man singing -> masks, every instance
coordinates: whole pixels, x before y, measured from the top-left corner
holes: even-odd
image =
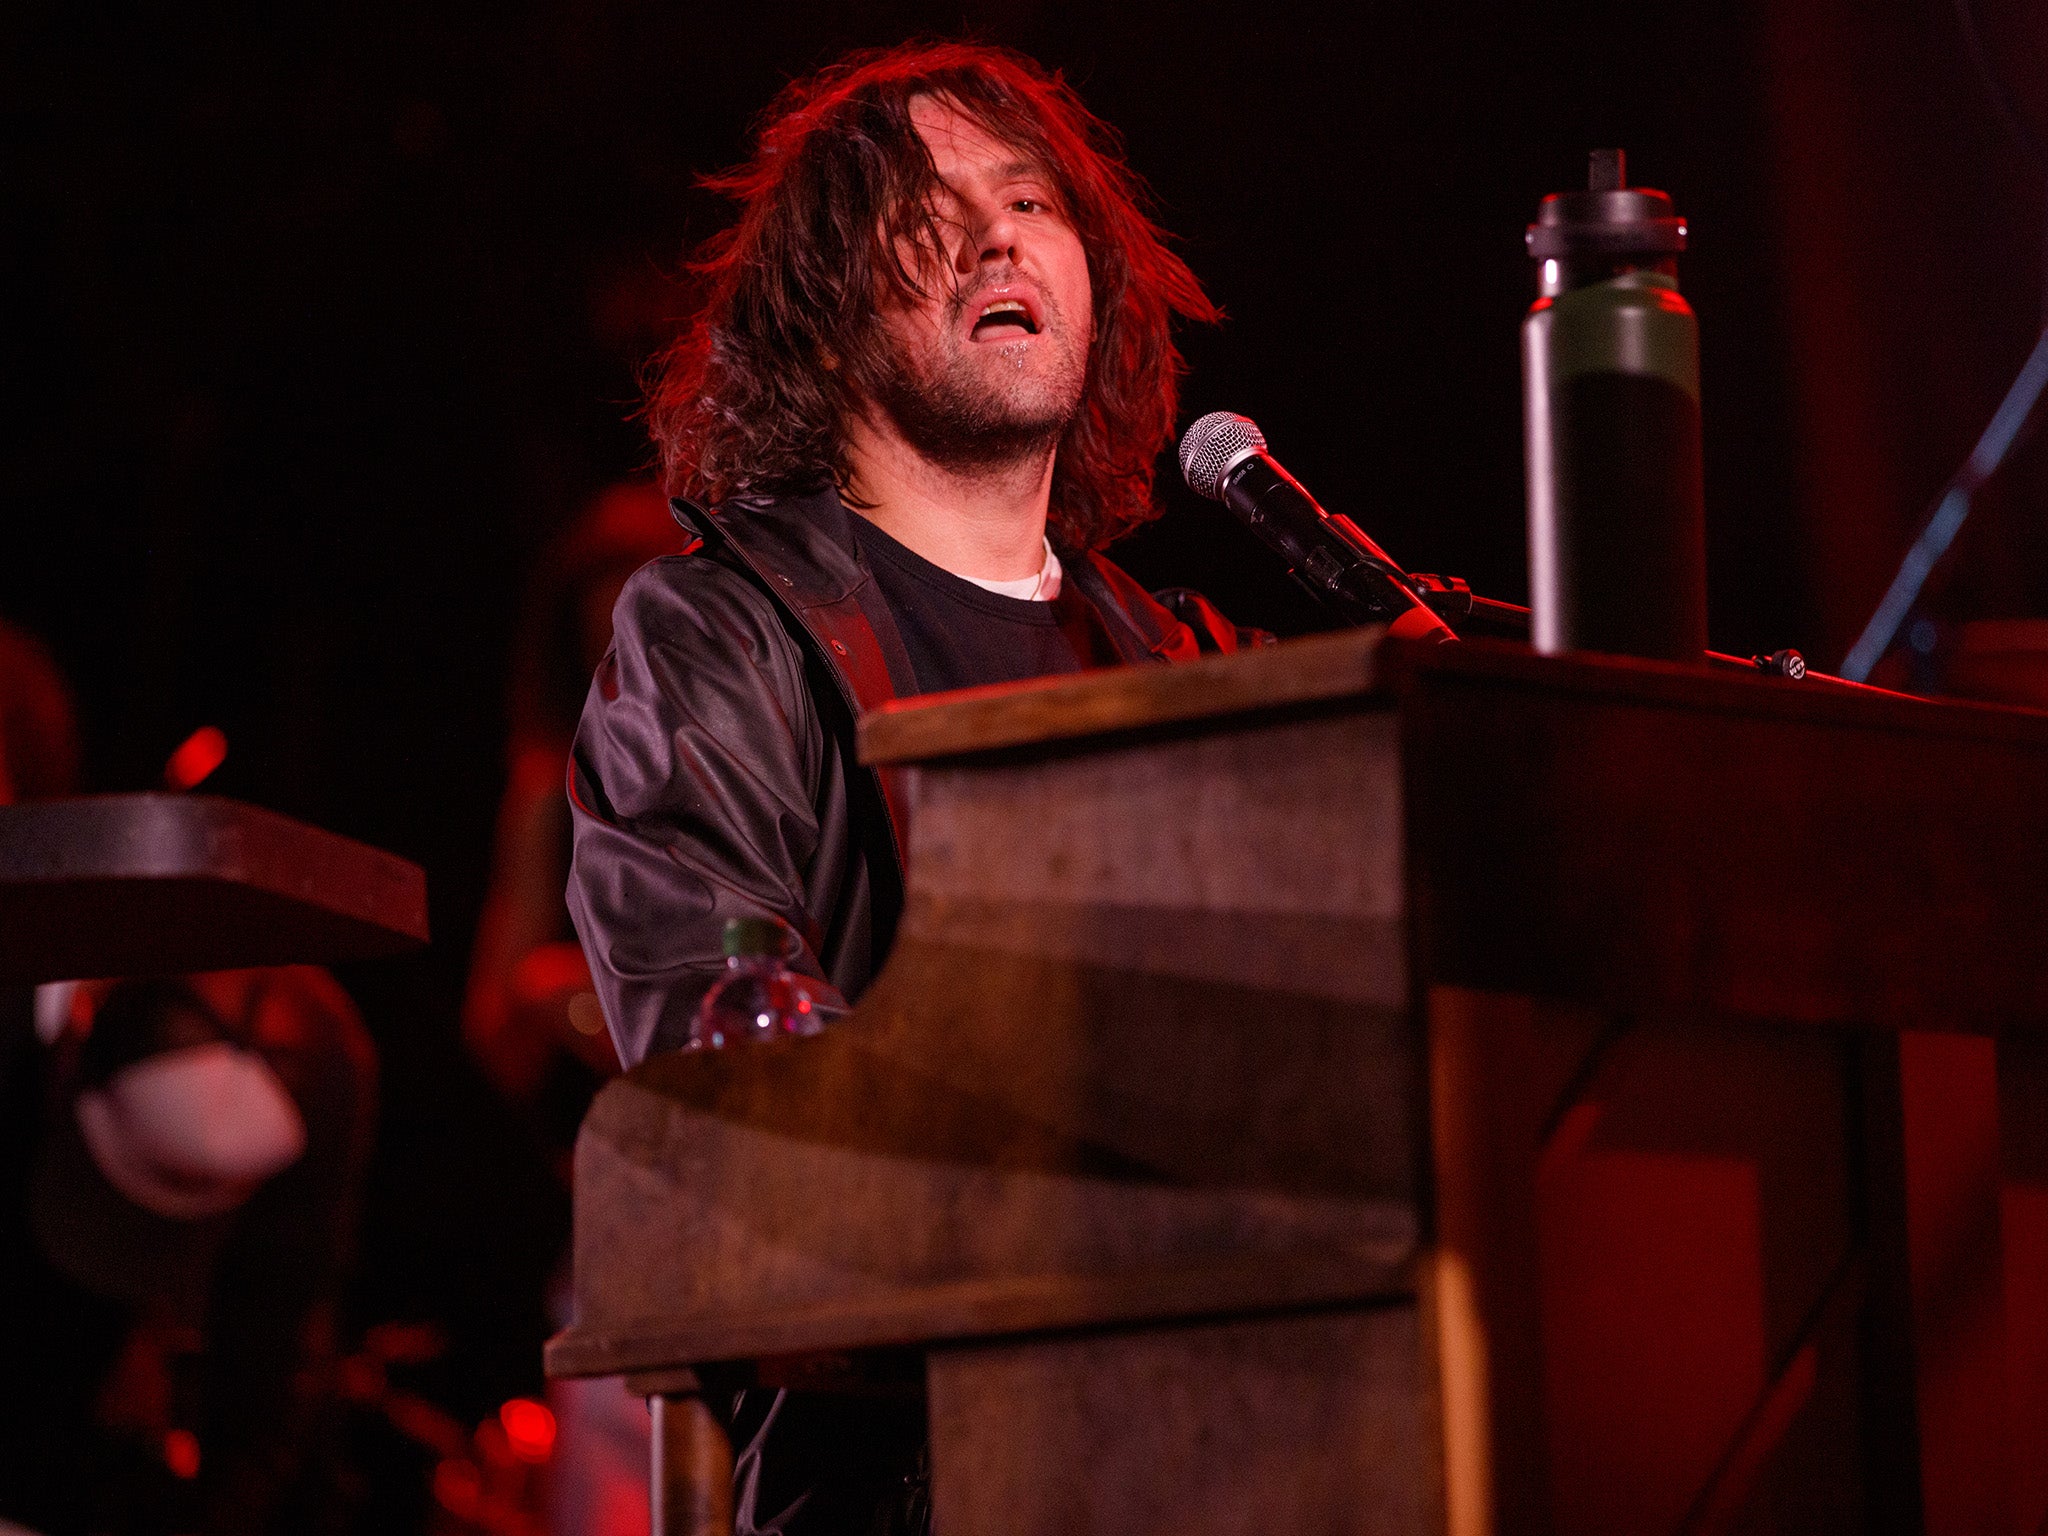
[[[1152,597],[1095,551],[1154,515],[1153,464],[1173,435],[1181,361],[1168,330],[1174,314],[1210,321],[1219,313],[1143,211],[1109,132],[1060,81],[1020,56],[972,44],[928,44],[857,56],[785,91],[770,114],[751,162],[717,181],[742,211],[699,268],[708,296],[683,338],[656,365],[648,413],[672,489],[713,512],[679,505],[703,547],[644,567],[626,586],[614,614],[614,642],[588,695],[570,771],[576,845],[568,899],[622,1062],[683,1044],[692,1010],[719,970],[725,919],[769,913],[790,923],[806,945],[796,964],[854,998],[880,966],[900,905],[902,828],[877,776],[855,761],[857,714],[902,696],[1235,648],[1242,637],[1202,599],[1181,591]]]
[[[1154,515],[1153,464],[1173,435],[1181,361],[1168,330],[1174,316],[1213,321],[1218,313],[1145,213],[1110,132],[1059,79],[1018,55],[974,44],[919,44],[856,56],[786,90],[771,109],[750,162],[713,183],[738,201],[740,216],[702,261],[703,306],[654,371],[648,417],[697,549],[641,568],[613,612],[613,640],[586,702],[569,773],[575,836],[569,903],[622,1062],[684,1044],[692,1010],[719,972],[725,920],[768,913],[789,923],[805,946],[794,964],[854,999],[879,968],[902,904],[902,818],[881,778],[856,762],[856,717],[892,698],[1119,664],[1184,660],[1248,640],[1193,593],[1148,594],[1096,551]],[[794,1401],[767,1454],[739,1428],[743,1530],[802,1497],[790,1531],[840,1529],[917,1435],[866,1415],[799,1434]]]

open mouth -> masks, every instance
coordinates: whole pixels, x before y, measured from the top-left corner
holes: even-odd
[[[971,331],[972,338],[977,341],[999,341],[1038,334],[1038,325],[1025,305],[1014,299],[998,299],[984,306]]]

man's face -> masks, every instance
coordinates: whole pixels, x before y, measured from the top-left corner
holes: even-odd
[[[1085,249],[1044,170],[940,98],[920,98],[912,107],[912,120],[931,153],[941,184],[935,211],[944,250],[901,253],[927,292],[910,306],[887,305],[881,318],[895,365],[895,376],[879,401],[911,444],[933,461],[958,469],[1001,466],[1042,452],[1056,442],[1081,403],[1093,326],[1092,294]]]

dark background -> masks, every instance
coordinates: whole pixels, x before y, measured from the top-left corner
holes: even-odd
[[[1589,147],[1625,145],[1633,179],[1671,190],[1695,234],[1681,277],[1703,325],[1713,643],[1741,653],[1791,644],[1831,667],[1856,635],[1932,494],[1968,449],[2030,347],[2041,315],[2042,188],[1982,89],[1947,0],[1752,0],[1752,4],[1285,8],[1027,3],[734,6],[536,0],[525,5],[15,6],[1,53],[9,420],[0,441],[0,612],[46,638],[80,690],[92,788],[144,788],[192,728],[217,723],[233,744],[215,787],[395,850],[427,866],[438,942],[427,957],[348,973],[384,1053],[385,1108],[359,1297],[361,1319],[434,1317],[457,1342],[438,1392],[467,1412],[536,1385],[541,1316],[532,1281],[562,1241],[563,1206],[462,1056],[454,1022],[503,769],[505,658],[528,562],[591,490],[645,463],[632,367],[673,319],[680,256],[725,216],[692,178],[743,156],[747,123],[785,80],[858,45],[967,30],[1061,66],[1127,145],[1229,322],[1190,336],[1186,417],[1224,406],[1259,419],[1283,463],[1412,568],[1460,574],[1496,597],[1524,596],[1517,326],[1533,290],[1520,236],[1542,193],[1580,183]],[[1940,620],[2048,613],[2048,558],[2037,456],[2021,449],[1929,596]],[[1239,618],[1291,632],[1313,619],[1258,545],[1162,475],[1168,514],[1120,553],[1143,579],[1200,585]],[[2048,29],[2013,0],[1983,0],[1989,51],[2024,111],[2048,104]]]

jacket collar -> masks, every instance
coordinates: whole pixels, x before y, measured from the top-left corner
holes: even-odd
[[[677,520],[709,542],[725,545],[808,635],[821,659],[831,668],[857,715],[915,691],[914,672],[900,636],[858,552],[849,511],[830,487],[798,496],[731,498],[709,515],[686,501],[672,503]]]
[[[710,522],[784,601],[798,610],[843,602],[870,579],[858,554],[848,510],[832,487],[808,493],[781,497],[745,495],[731,498],[709,514],[687,502],[673,503],[679,521],[704,536],[712,532]]]
[[[858,515],[846,507],[834,487],[796,495],[733,497],[709,514],[688,502],[673,502],[676,518],[690,532],[728,544],[808,630],[862,712],[915,691],[914,677],[898,631],[860,554],[852,520]],[[1167,659],[1186,631],[1136,583],[1101,556],[1054,543],[1064,570],[1100,613],[1125,664]]]

